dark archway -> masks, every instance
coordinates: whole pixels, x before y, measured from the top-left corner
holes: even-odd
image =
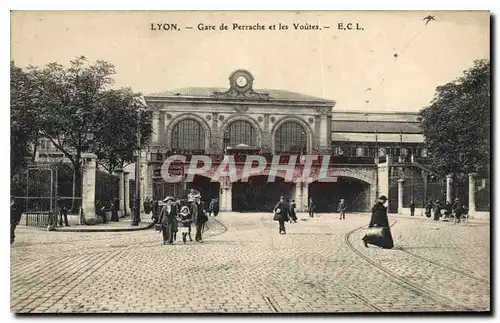
[[[203,176],[199,175],[195,175],[193,181],[194,182],[188,182],[186,186],[187,192],[191,189],[198,190],[201,194],[202,200],[208,202],[212,199],[219,198],[220,192],[220,182],[212,182],[210,177]]]
[[[336,182],[320,182],[316,181],[310,184],[308,188],[309,198],[312,198],[316,206],[315,210],[319,213],[326,213],[337,212],[337,206],[341,198],[345,199],[349,212],[369,211],[370,191],[370,185],[363,181],[348,177],[338,177]]]
[[[284,196],[287,201],[292,197],[293,191],[295,184],[290,182],[285,182],[281,177],[275,177],[275,182],[267,183],[268,177],[267,175],[257,175],[249,178],[247,182],[243,182],[239,181],[232,184],[232,209],[236,212],[271,212],[278,201],[280,196]]]

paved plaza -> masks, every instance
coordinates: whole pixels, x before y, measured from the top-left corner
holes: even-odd
[[[230,313],[241,312],[390,312],[413,311],[484,311],[490,309],[490,223],[470,221],[467,225],[433,221],[419,216],[414,218],[389,215],[396,249],[365,248],[360,239],[369,220],[369,214],[347,214],[346,220],[339,220],[336,214],[321,214],[312,219],[305,214],[299,214],[299,223],[287,224],[287,235],[279,235],[277,222],[272,221],[272,214],[221,213],[216,219],[210,219],[203,244],[191,243],[184,245],[178,240],[173,246],[163,245],[161,235],[153,230],[126,232],[49,232],[34,228],[18,227],[16,241],[11,247],[11,311],[19,313],[43,313],[206,312]]]

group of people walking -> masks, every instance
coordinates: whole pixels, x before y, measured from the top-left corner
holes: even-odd
[[[462,216],[467,215],[468,213],[467,207],[461,203],[459,198],[455,198],[454,203],[449,202],[443,203],[438,199],[434,202],[430,199],[425,205],[425,214],[428,219],[432,217],[435,221],[439,221],[444,215],[444,219],[448,219],[453,218],[456,223],[460,223]]]
[[[279,234],[286,234],[285,222],[296,223],[298,219],[296,213],[296,205],[295,200],[291,199],[288,204],[285,200],[283,196],[281,196],[280,199],[276,205],[273,210],[274,216],[274,220],[279,222]],[[345,215],[347,208],[345,201],[345,199],[341,199],[337,207],[337,211],[340,215],[340,219],[345,219]],[[314,218],[315,203],[312,198],[309,198],[307,207],[309,216],[310,218]]]
[[[177,238],[177,234],[180,228],[184,245],[188,240],[192,242],[191,228],[194,223],[195,229],[195,241],[199,243],[203,242],[202,234],[209,216],[217,216],[219,212],[218,200],[214,199],[210,201],[208,208],[206,207],[205,203],[201,201],[201,195],[198,191],[192,190],[188,195],[187,204],[171,196],[167,196],[163,201],[165,205],[162,208],[158,216],[155,220],[157,228],[162,234],[164,244],[173,244]]]
[[[365,246],[368,247],[368,244],[375,245],[384,248],[391,249],[394,245],[387,215],[387,208],[385,204],[387,201],[387,197],[382,195],[375,204],[372,209],[372,213],[367,232],[362,239]],[[274,216],[274,220],[279,222],[279,234],[286,234],[285,222],[297,222],[296,208],[296,204],[294,200],[291,200],[288,204],[282,195],[273,210]],[[340,215],[341,220],[345,219],[345,214],[347,209],[347,205],[345,199],[341,199],[336,210]],[[314,203],[312,198],[309,198],[308,205],[309,217],[314,217]]]

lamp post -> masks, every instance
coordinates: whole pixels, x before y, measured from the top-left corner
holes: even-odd
[[[141,201],[140,196],[140,167],[141,145],[141,119],[142,109],[139,109],[138,112],[137,135],[137,153],[135,165],[135,194],[133,210],[133,218],[131,224],[133,226],[138,226],[140,221],[140,205]]]

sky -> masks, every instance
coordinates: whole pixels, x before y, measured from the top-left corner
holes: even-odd
[[[67,65],[71,59],[83,55],[90,61],[105,60],[115,65],[117,73],[114,78],[116,87],[131,87],[134,91],[146,94],[193,86],[200,87],[228,87],[230,73],[238,69],[247,69],[254,77],[254,88],[282,89],[337,101],[335,111],[392,111],[415,112],[428,105],[433,97],[436,87],[455,79],[477,59],[490,58],[490,12],[442,11],[432,12],[414,11],[386,12],[382,11],[268,12],[182,12],[134,11],[42,12],[14,11],[11,15],[11,58],[20,68],[30,65],[41,66],[51,62]],[[178,31],[165,31],[151,30],[151,23],[174,23],[178,25]],[[231,29],[234,22],[243,25],[265,25],[267,30],[240,31]],[[321,30],[294,30],[293,23],[319,25]],[[338,24],[357,23],[362,30],[338,30]],[[215,26],[216,30],[201,31],[196,28],[199,23]],[[269,25],[289,25],[288,30],[268,30]],[[426,25],[422,19],[430,14],[436,17]],[[230,27],[227,31],[218,30],[222,22]]]

